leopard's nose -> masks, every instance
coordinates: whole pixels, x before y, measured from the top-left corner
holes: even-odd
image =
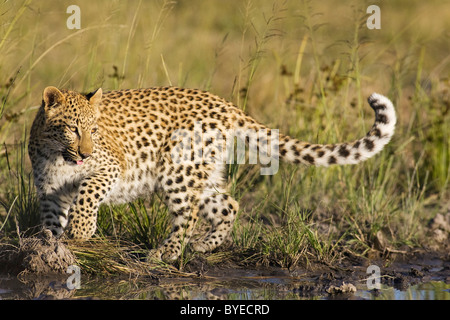
[[[92,153],[84,152],[85,153],[80,153],[80,157],[81,156],[83,160],[88,158],[91,157]]]

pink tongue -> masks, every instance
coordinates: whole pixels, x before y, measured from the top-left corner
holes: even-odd
[[[77,165],[82,165],[83,163],[83,161],[82,160],[78,160],[76,161]]]

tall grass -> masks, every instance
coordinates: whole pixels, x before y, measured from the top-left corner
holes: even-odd
[[[7,213],[0,222],[0,239],[3,231],[5,236],[12,237],[17,237],[19,234],[30,235],[36,232],[39,224],[39,206],[32,179],[31,174],[24,166],[26,154],[25,153],[26,148],[22,142],[17,149],[13,153],[5,152],[7,167],[7,178],[3,185],[4,192],[0,200],[0,205]]]
[[[87,92],[101,86],[104,90],[173,84],[206,89],[228,99],[260,121],[287,134],[315,143],[333,143],[357,138],[365,134],[374,118],[365,98],[374,91],[388,95],[394,102],[399,120],[394,139],[379,155],[358,166],[323,168],[306,168],[283,163],[275,176],[260,176],[258,166],[229,165],[228,179],[232,195],[240,200],[241,206],[232,234],[232,245],[221,250],[235,250],[243,262],[276,264],[285,267],[316,261],[333,264],[348,254],[366,257],[380,249],[377,245],[381,233],[387,242],[384,252],[402,251],[405,246],[416,247],[430,242],[426,228],[427,221],[448,204],[450,172],[450,95],[448,43],[449,16],[444,4],[427,5],[420,1],[410,1],[408,7],[400,10],[396,1],[381,4],[382,30],[368,30],[365,25],[367,3],[355,1],[348,5],[332,0],[326,2],[265,0],[261,1],[222,2],[193,0],[189,2],[155,1],[105,2],[93,3],[79,0],[82,16],[81,30],[66,29],[65,3],[55,1],[35,2],[28,0],[1,3],[0,10],[3,22],[0,26],[0,200],[0,236],[13,237],[17,229],[24,231],[37,222],[37,203],[25,150],[28,131],[44,86],[55,85]],[[170,228],[167,209],[156,194],[147,199],[122,206],[102,207],[99,213],[97,239],[123,239],[147,249],[160,245]],[[192,258],[187,251],[180,265]],[[436,16],[431,23],[428,16]]]

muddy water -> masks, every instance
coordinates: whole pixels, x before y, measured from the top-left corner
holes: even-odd
[[[74,282],[69,276],[29,278],[20,280],[16,277],[0,276],[0,299],[131,299],[135,300],[148,299],[181,299],[204,300],[217,299],[230,300],[262,300],[333,299],[399,300],[450,300],[450,285],[446,270],[441,270],[436,273],[432,271],[419,279],[400,276],[396,278],[388,274],[384,277],[379,290],[369,290],[367,286],[367,280],[356,277],[349,277],[347,283],[354,284],[355,292],[329,294],[329,289],[332,284],[338,285],[347,282],[341,278],[330,280],[330,272],[309,278],[305,275],[286,275],[285,271],[275,272],[248,271],[230,272],[220,272],[214,275],[207,275],[200,279],[184,278],[169,279],[137,278],[95,278],[81,275],[79,283]]]

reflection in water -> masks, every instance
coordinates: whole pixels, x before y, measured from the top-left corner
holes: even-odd
[[[91,278],[83,279],[80,289],[69,290],[66,283],[66,279],[44,278],[29,279],[20,281],[15,278],[0,277],[0,299],[140,299],[157,299],[161,300],[174,299],[208,300],[215,299],[251,300],[316,299],[365,299],[388,300],[450,300],[450,284],[440,281],[422,283],[400,290],[384,285],[376,292],[368,291],[363,282],[355,284],[358,290],[355,294],[332,296],[328,295],[324,290],[314,290],[316,283],[309,281],[290,278],[260,277],[244,277],[231,279],[225,278],[197,279],[164,279],[140,278],[136,279],[112,278]],[[306,292],[303,288],[309,288]]]
[[[358,296],[365,299],[388,300],[450,300],[450,285],[442,281],[432,281],[430,282],[422,283],[415,285],[409,287],[404,290],[400,290],[393,287],[386,286],[382,286],[380,295],[375,295],[367,291],[359,291],[355,294]]]

